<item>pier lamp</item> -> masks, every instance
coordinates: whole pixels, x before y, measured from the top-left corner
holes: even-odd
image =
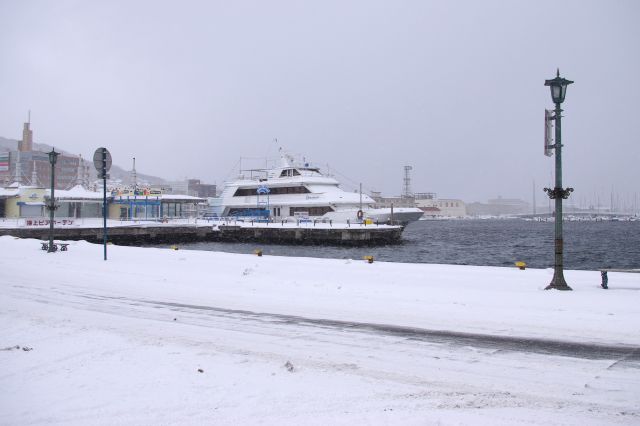
[[[54,195],[55,179],[55,167],[59,153],[55,152],[55,148],[53,148],[51,152],[48,153],[49,161],[51,165],[51,182],[50,199],[47,205],[47,209],[49,210],[50,223],[48,252],[55,252],[53,239],[54,229],[54,213],[56,208]]]
[[[555,104],[555,115],[549,118],[555,121],[555,144],[549,147],[555,150],[555,186],[553,189],[549,188],[544,188],[550,199],[555,199],[555,250],[554,275],[551,282],[545,289],[572,290],[566,282],[563,273],[563,231],[562,200],[568,198],[573,188],[562,189],[562,167],[561,163],[562,159],[561,154],[562,149],[561,136],[561,115],[562,111],[561,106],[565,98],[567,86],[574,82],[560,77],[558,68],[556,78],[545,81],[545,85],[550,87],[552,100]]]
[[[573,83],[573,81],[568,80],[559,76],[559,70],[558,68],[556,78],[549,80],[545,80],[545,86],[549,86],[551,90],[552,101],[556,104],[556,108],[560,104],[564,102],[567,86]]]

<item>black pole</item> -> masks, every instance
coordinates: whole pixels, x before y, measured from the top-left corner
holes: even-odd
[[[572,290],[566,282],[563,272],[563,209],[562,200],[568,196],[568,191],[566,195],[562,185],[562,154],[561,131],[561,115],[562,111],[560,103],[556,103],[555,114],[555,187],[553,192],[555,201],[555,237],[554,244],[555,248],[554,265],[554,275],[551,282],[546,289]]]
[[[563,213],[562,200],[568,198],[574,188],[568,188],[564,189],[562,183],[562,152],[561,123],[562,113],[561,104],[564,100],[566,87],[574,82],[560,77],[558,69],[555,79],[545,81],[545,85],[551,87],[552,98],[555,104],[555,115],[552,120],[555,120],[555,142],[554,146],[555,152],[555,185],[554,189],[544,188],[550,198],[555,200],[555,228],[554,251],[554,275],[551,282],[545,289],[572,290],[566,282],[563,272]]]
[[[102,156],[103,166],[102,170],[103,186],[103,236],[104,256],[104,260],[107,261],[107,209],[106,186],[107,172],[106,168],[107,158],[107,152],[106,148],[102,148]]]
[[[51,149],[53,150],[49,154],[49,158],[51,165],[51,180],[50,199],[48,207],[49,209],[50,224],[48,252],[55,252],[54,247],[54,223],[55,201],[54,193],[55,189],[55,166],[57,158],[58,153],[55,152],[55,149]]]

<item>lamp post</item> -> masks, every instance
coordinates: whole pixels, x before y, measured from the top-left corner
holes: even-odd
[[[560,77],[558,69],[556,78],[545,81],[545,86],[550,86],[552,99],[555,104],[555,115],[549,119],[555,120],[555,144],[549,147],[555,149],[555,186],[553,189],[549,188],[544,188],[550,199],[555,199],[555,250],[554,275],[551,282],[545,289],[572,290],[566,282],[563,273],[563,229],[562,200],[568,198],[573,188],[562,189],[562,167],[561,163],[562,159],[561,153],[562,149],[561,138],[561,105],[565,98],[566,90],[567,86],[574,82]]]
[[[54,195],[55,185],[55,167],[59,153],[55,152],[55,149],[52,149],[52,151],[48,153],[49,161],[51,165],[51,182],[50,199],[47,208],[49,211],[50,222],[49,239],[48,252],[55,252],[53,239],[55,238],[53,236],[54,230],[54,213],[56,208]]]

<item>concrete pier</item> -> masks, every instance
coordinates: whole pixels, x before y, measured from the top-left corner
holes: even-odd
[[[352,245],[363,244],[380,245],[397,243],[401,242],[402,227],[377,227],[373,226],[344,228],[286,227],[271,226],[267,227],[245,227],[230,225],[220,225],[215,233],[219,234],[213,237],[220,241],[253,241],[269,243],[324,244],[339,244]]]
[[[258,242],[265,243],[296,244],[368,245],[400,244],[403,227],[397,226],[363,226],[359,225],[326,227],[302,226],[281,226],[273,224],[262,224],[241,225],[225,224],[216,226],[206,225],[148,225],[110,226],[107,232],[109,241],[117,244],[128,245],[201,241]],[[60,227],[54,229],[54,238],[58,240],[85,240],[99,243],[103,239],[103,227]],[[31,238],[44,240],[49,238],[49,228],[17,227],[15,228],[0,228],[0,235],[8,235],[24,238]]]

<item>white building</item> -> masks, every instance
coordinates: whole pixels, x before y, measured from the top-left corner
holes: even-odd
[[[467,215],[465,203],[461,200],[457,199],[420,198],[416,198],[415,202],[417,207],[423,210],[425,218],[441,218],[445,217],[456,218],[461,218]]]

